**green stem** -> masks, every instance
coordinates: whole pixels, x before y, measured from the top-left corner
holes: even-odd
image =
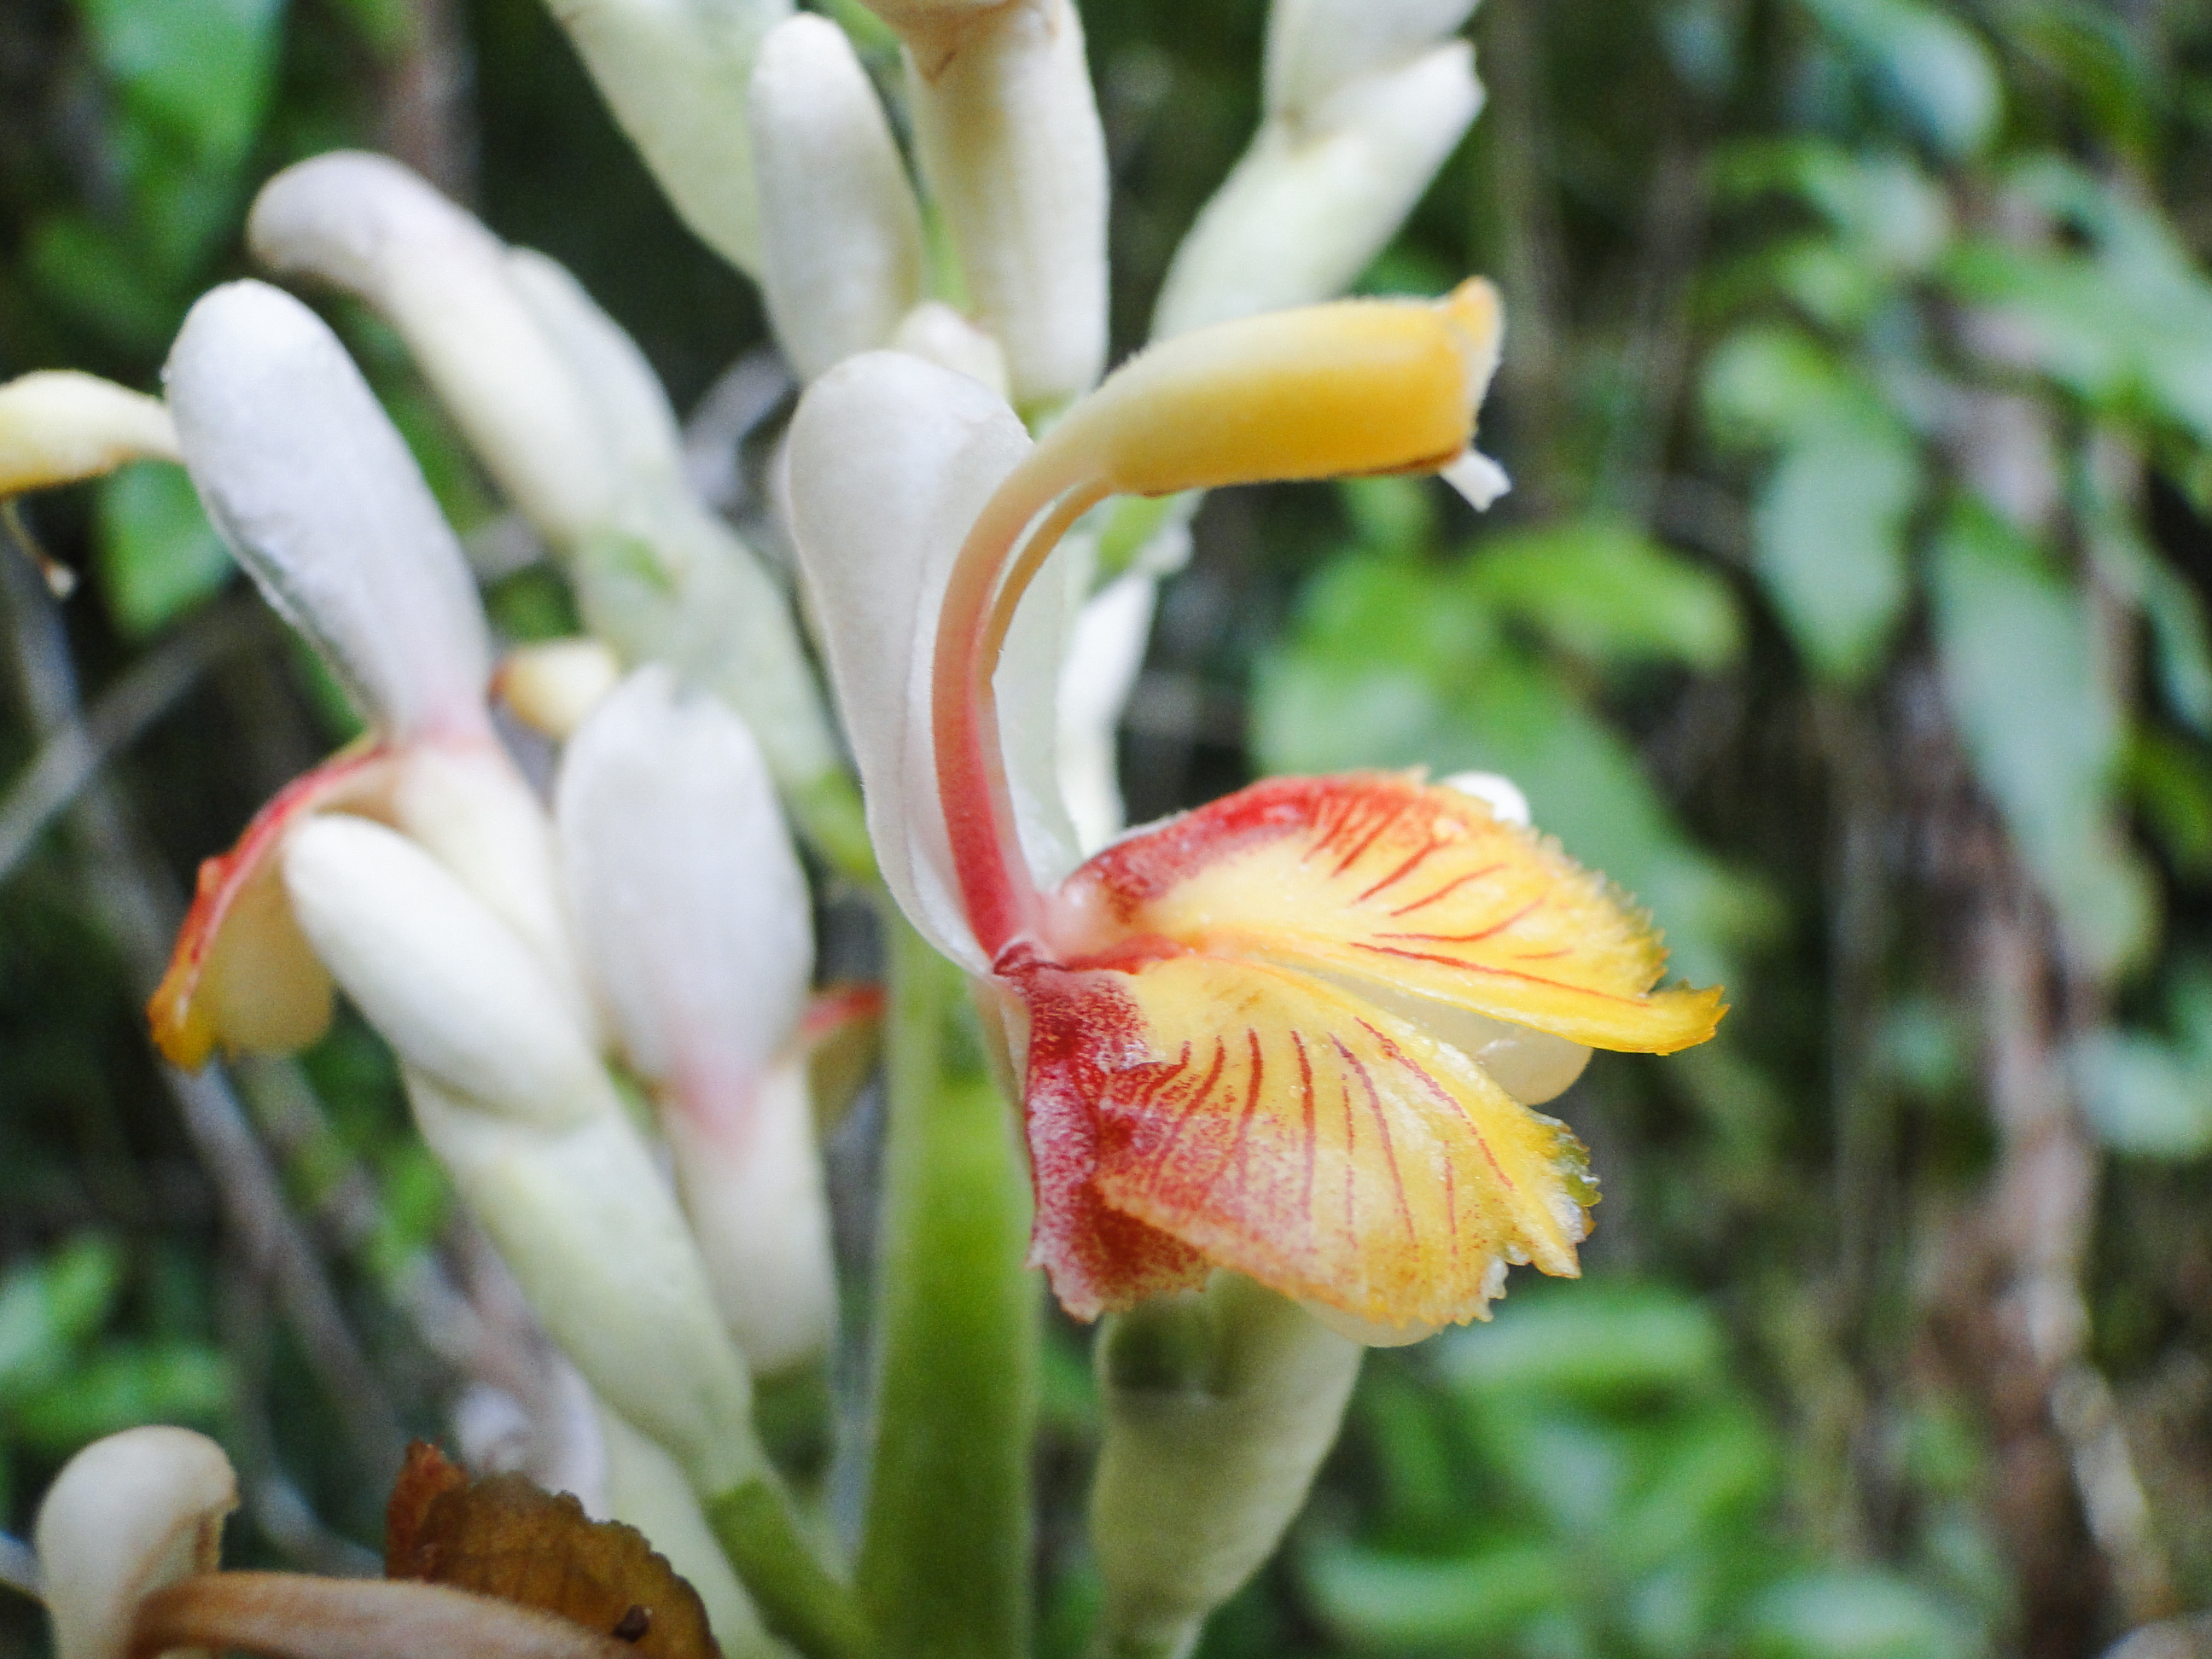
[[[767,1628],[811,1659],[868,1659],[876,1650],[866,1618],[850,1590],[829,1575],[799,1530],[787,1496],[771,1479],[754,1479],[717,1497],[706,1505],[707,1518],[714,1537],[756,1604]]]
[[[873,1461],[859,1578],[863,1602],[883,1634],[883,1659],[1018,1659],[1028,1650],[1031,1506],[1030,1454],[1036,1398],[1040,1306],[1036,1286],[1023,1267],[1030,1210],[1028,1182],[1011,1114],[990,1078],[974,1031],[961,972],[937,956],[886,902],[892,994],[888,1035],[889,1110],[878,1273]]]

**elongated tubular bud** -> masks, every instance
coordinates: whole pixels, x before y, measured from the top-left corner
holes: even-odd
[[[592,298],[565,265],[532,248],[510,246],[504,251],[506,277],[561,361],[595,418],[600,441],[621,483],[674,490],[681,486],[684,468],[682,434],[665,389],[637,343]],[[556,527],[549,520],[542,532],[553,538]],[[554,465],[558,458],[546,457],[539,465]]]
[[[1456,40],[1341,86],[1310,109],[1270,118],[1177,249],[1154,313],[1153,337],[1163,339],[1212,323],[1331,298],[1355,281],[1402,223],[1480,108],[1481,96],[1468,45]]]
[[[35,371],[0,386],[0,497],[99,476],[140,459],[180,460],[174,425],[161,401],[82,372]]]
[[[652,1155],[619,1108],[560,1127],[514,1119],[497,1105],[448,1091],[411,1067],[404,1073],[417,1124],[556,1342],[609,1406],[670,1451],[703,1499],[770,1475],[750,1423],[751,1383],[744,1362],[725,1331],[694,1244]]]
[[[629,1059],[656,1091],[685,1204],[722,1308],[757,1370],[786,1370],[826,1343],[835,1321],[827,1209],[802,1066],[791,1050],[813,962],[808,891],[757,751],[738,717],[709,697],[681,698],[667,670],[650,667],[634,675],[578,733],[563,760],[557,800],[571,908]]]
[[[667,0],[549,0],[549,9],[569,35],[609,106],[684,220],[708,246],[748,275],[759,270],[759,222],[750,138],[743,103],[761,41],[792,10],[790,0],[716,0],[716,3],[672,3]]]
[[[1460,28],[1474,9],[1474,0],[1274,0],[1268,19],[1263,80],[1267,114],[1306,118],[1339,89],[1360,78],[1395,68],[1425,52]]]
[[[886,344],[921,294],[924,258],[921,216],[892,133],[875,91],[842,29],[823,17],[803,14],[778,25],[762,46],[748,106],[759,178],[763,294],[779,340],[802,381],[810,381],[845,356]]]
[[[1013,403],[1024,412],[1053,409],[1090,387],[1103,368],[1107,331],[1106,159],[1078,16],[1070,0],[1016,0],[942,33],[918,31],[907,35],[915,137],[924,177],[951,231],[975,319],[1004,349]]]
[[[304,273],[355,294],[393,323],[504,490],[547,535],[573,535],[605,515],[615,483],[601,430],[568,371],[507,279],[506,248],[482,224],[405,167],[383,155],[340,151],[295,164],[264,185],[249,216],[248,236],[255,256],[279,273]]]
[[[217,1564],[222,1521],[239,1504],[235,1477],[222,1449],[204,1436],[179,1428],[150,1425],[106,1437],[78,1452],[56,1477],[40,1508],[33,1534],[41,1567],[40,1592],[52,1621],[55,1659],[125,1659],[137,1607],[145,1595],[189,1575],[212,1571]]]
[[[1172,1656],[1188,1654],[1205,1619],[1241,1586],[1269,1555],[1302,1504],[1316,1468],[1334,1441],[1361,1360],[1361,1346],[1324,1328],[1297,1306],[1238,1275],[1218,1272],[1203,1296],[1162,1298],[1112,1320],[1099,1341],[1097,1364],[1107,1422],[1091,1504],[1091,1532],[1105,1591],[1100,1652]]]
[[[620,1110],[619,1103],[568,999],[540,959],[439,861],[403,836],[365,819],[334,815],[311,820],[293,830],[283,853],[284,878],[299,923],[323,963],[406,1063],[491,1111],[550,1129]]]
[[[262,283],[241,281],[215,289],[194,305],[172,350],[165,377],[186,465],[213,523],[275,608],[319,648],[366,714],[397,738],[480,738],[489,733],[483,702],[491,657],[483,617],[460,550],[407,449],[333,334],[298,301]]]

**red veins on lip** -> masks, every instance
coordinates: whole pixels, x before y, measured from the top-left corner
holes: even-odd
[[[1505,1262],[1571,1273],[1595,1193],[1571,1134],[1507,1097],[1468,1054],[1422,1024],[1419,1007],[1460,1008],[1603,1047],[1666,1050],[1704,1039],[1721,1013],[1717,992],[1654,991],[1664,954],[1644,919],[1557,848],[1466,796],[1406,776],[1371,774],[1265,782],[1115,845],[1069,878],[1047,923],[1060,957],[1031,942],[1006,951],[996,971],[1030,1012],[1027,1119],[1040,1202],[1033,1252],[1069,1309],[1085,1316],[1201,1279],[1217,1263],[1378,1323],[1444,1322],[1480,1314]]]

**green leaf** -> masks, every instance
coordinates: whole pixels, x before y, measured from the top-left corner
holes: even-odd
[[[12,1415],[23,1440],[44,1452],[59,1455],[125,1428],[156,1422],[210,1423],[228,1404],[230,1382],[228,1362],[219,1351],[204,1343],[179,1340],[115,1345],[72,1369],[67,1376],[20,1404]]]
[[[2157,732],[2138,732],[2129,750],[2127,772],[2128,787],[2146,828],[2179,875],[2200,881],[2212,876],[2212,765],[2197,748]]]
[[[0,1279],[0,1404],[10,1403],[56,1382],[66,1371],[75,1351],[107,1320],[121,1278],[121,1258],[114,1244],[95,1234],[76,1237],[48,1257],[19,1264]]]
[[[132,112],[185,145],[204,163],[225,171],[240,164],[264,116],[271,88],[282,9],[281,0],[77,0],[104,70],[121,89]]]
[[[1796,197],[1820,215],[1840,246],[1836,250],[1853,264],[1889,274],[1927,270],[1950,238],[1950,211],[1942,191],[1911,157],[1901,154],[1866,153],[1820,139],[1797,138],[1741,144],[1722,152],[1716,184],[1723,195],[1742,198],[1769,191]]]
[[[2131,958],[2147,945],[2154,918],[2145,878],[2122,842],[2112,810],[2121,738],[2120,713],[2098,673],[2091,626],[2080,595],[1994,512],[1971,501],[1956,507],[1936,541],[1934,568],[1936,633],[1946,696],[1975,774],[1993,797],[2024,860],[2056,910],[2069,939],[2094,970],[2109,972]]]
[[[1752,1521],[1772,1493],[1778,1462],[1773,1435],[1751,1408],[1733,1403],[1678,1416],[1646,1431],[1653,1455],[1650,1468],[1614,1529],[1618,1550],[1626,1564],[1648,1569],[1709,1547],[1712,1540]]]
[[[1883,92],[1925,139],[1954,158],[1975,154],[1993,137],[2001,112],[2001,85],[1989,52],[1977,36],[1948,15],[1916,0],[1805,0],[1808,7],[1828,31],[1869,68]]]
[[[1919,450],[1912,434],[1875,399],[1844,391],[1796,422],[1779,461],[1758,492],[1753,514],[1755,567],[1796,644],[1817,675],[1845,684],[1860,683],[1879,665],[1910,592],[1904,534],[1922,488]]]
[[[1530,625],[1558,648],[1600,665],[1637,661],[1667,662],[1711,672],[1735,660],[1741,641],[1734,595],[1723,580],[1620,522],[1588,520],[1497,535],[1483,542],[1466,573],[1465,588],[1505,615]]]
[[[2198,1158],[2212,1147],[2212,1079],[2205,1068],[2212,1055],[2185,1052],[2146,1034],[2108,1029],[2093,1033],[2075,1045],[2068,1058],[2084,1112],[2105,1144],[2117,1152],[2166,1160]]]
[[[125,347],[157,356],[176,329],[182,309],[148,265],[143,253],[106,226],[82,214],[52,214],[36,222],[31,230],[25,264],[40,295],[64,313],[91,326]]]
[[[1725,447],[1762,447],[1773,443],[1832,402],[1845,382],[1844,372],[1831,352],[1799,327],[1759,323],[1740,329],[1721,343],[1707,361],[1700,388],[1702,408],[1717,441]]]
[[[1982,1646],[1960,1615],[1903,1577],[1875,1569],[1862,1569],[1808,1573],[1778,1583],[1756,1599],[1749,1620],[1749,1651],[1761,1659],[1966,1659]]]
[[[2063,386],[2116,419],[2171,422],[2202,443],[2212,442],[2212,291],[2184,241],[2158,213],[2067,162],[2046,156],[2016,168],[2008,184],[2024,204],[2060,221],[2089,242],[2089,252],[2073,252],[1984,241],[1965,244],[1944,264],[1946,280],[1960,297],[1995,315],[2008,344]]]
[[[191,481],[182,469],[163,462],[142,462],[124,467],[100,482],[97,497],[96,563],[104,598],[120,632],[141,639],[198,606],[225,586],[234,568],[228,551],[206,517]]]
[[[1502,1303],[1490,1324],[1453,1330],[1435,1340],[1438,1362],[1455,1383],[1492,1399],[1570,1398],[1601,1406],[1717,1388],[1725,1382],[1726,1366],[1721,1334],[1711,1314],[1698,1302],[1666,1288],[1614,1283],[1591,1283],[1565,1295],[1547,1287],[1532,1286]]]
[[[1430,1559],[1386,1553],[1342,1542],[1329,1542],[1310,1548],[1301,1557],[1302,1577],[1317,1616],[1340,1640],[1363,1647],[1455,1652],[1498,1641],[1535,1616],[1571,1599],[1575,1572],[1569,1559],[1547,1546],[1508,1543],[1465,1555]]]

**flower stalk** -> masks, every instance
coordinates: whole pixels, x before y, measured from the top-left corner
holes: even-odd
[[[1028,1184],[1012,1121],[978,1046],[962,975],[885,903],[892,990],[888,1036],[889,1122],[884,1155],[872,1477],[859,1578],[861,1595],[881,1634],[883,1659],[957,1653],[966,1659],[1018,1659],[1028,1651],[1031,1509],[1029,1450],[1036,1406],[1040,1298],[1022,1260],[1030,1224]]]

